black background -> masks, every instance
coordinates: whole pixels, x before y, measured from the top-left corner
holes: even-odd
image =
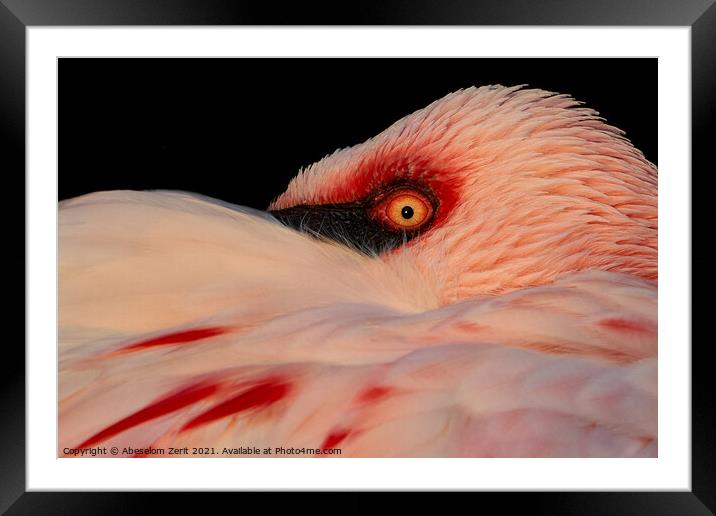
[[[262,209],[282,191],[299,169],[342,147],[353,145],[379,133],[396,120],[457,89],[488,84],[527,85],[571,95],[596,110],[611,124],[620,127],[650,161],[657,163],[657,59],[163,59],[65,59],[59,59],[59,200],[94,191],[116,189],[171,189],[193,191],[234,203]]]

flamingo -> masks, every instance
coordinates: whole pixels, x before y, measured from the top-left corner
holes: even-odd
[[[172,456],[447,457],[653,457],[657,455],[657,170],[620,132],[570,96],[525,87],[483,86],[458,90],[409,115],[362,144],[339,150],[301,171],[264,213],[191,193],[171,191],[101,191],[59,203],[59,457],[83,456],[96,449],[116,446],[123,457]]]

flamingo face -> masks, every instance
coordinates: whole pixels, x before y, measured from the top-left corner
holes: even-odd
[[[300,172],[269,208],[269,215],[189,194],[170,192],[101,192],[60,203],[60,349],[59,456],[74,456],[95,445],[110,445],[129,450],[119,456],[145,456],[150,449],[209,447],[222,457],[241,446],[283,450],[294,446],[321,457],[326,449],[341,448],[344,456],[615,457],[656,456],[657,169],[616,130],[569,97],[539,90],[490,86],[457,91],[406,117],[363,144],[341,150]]]
[[[616,130],[570,97],[539,90],[493,86],[457,91],[402,119],[376,137],[360,145],[337,152],[302,171],[270,208],[276,217],[291,226],[401,263],[395,267],[432,268],[431,263],[441,263],[441,272],[434,280],[433,290],[445,302],[548,283],[561,273],[593,269],[619,271],[655,280],[657,238],[656,169]],[[386,203],[394,202],[393,189],[405,195],[397,199],[413,218],[415,205],[422,207],[419,224],[402,226],[386,216]]]
[[[276,218],[293,228],[342,243],[369,255],[379,255],[399,247],[428,230],[434,221],[434,215],[439,207],[439,202],[434,192],[426,187],[411,181],[389,183],[376,189],[363,198],[350,202],[313,205],[300,205],[270,211]]]

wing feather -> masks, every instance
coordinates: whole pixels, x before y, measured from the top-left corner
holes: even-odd
[[[202,198],[167,192],[110,192],[63,202],[60,211],[60,448],[99,444],[123,447],[228,447],[341,448],[344,456],[655,456],[657,440],[656,285],[641,279],[611,272],[585,272],[563,276],[552,284],[441,306],[420,286],[426,278],[399,272],[382,262],[283,228],[267,217]]]

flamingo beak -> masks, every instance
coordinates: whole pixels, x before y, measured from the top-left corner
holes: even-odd
[[[401,245],[406,242],[409,238],[405,231],[395,231],[386,228],[369,216],[368,210],[364,204],[359,202],[318,205],[300,205],[289,208],[269,211],[276,219],[286,226],[311,235],[317,238],[332,240],[352,248],[366,255],[375,256]]]

